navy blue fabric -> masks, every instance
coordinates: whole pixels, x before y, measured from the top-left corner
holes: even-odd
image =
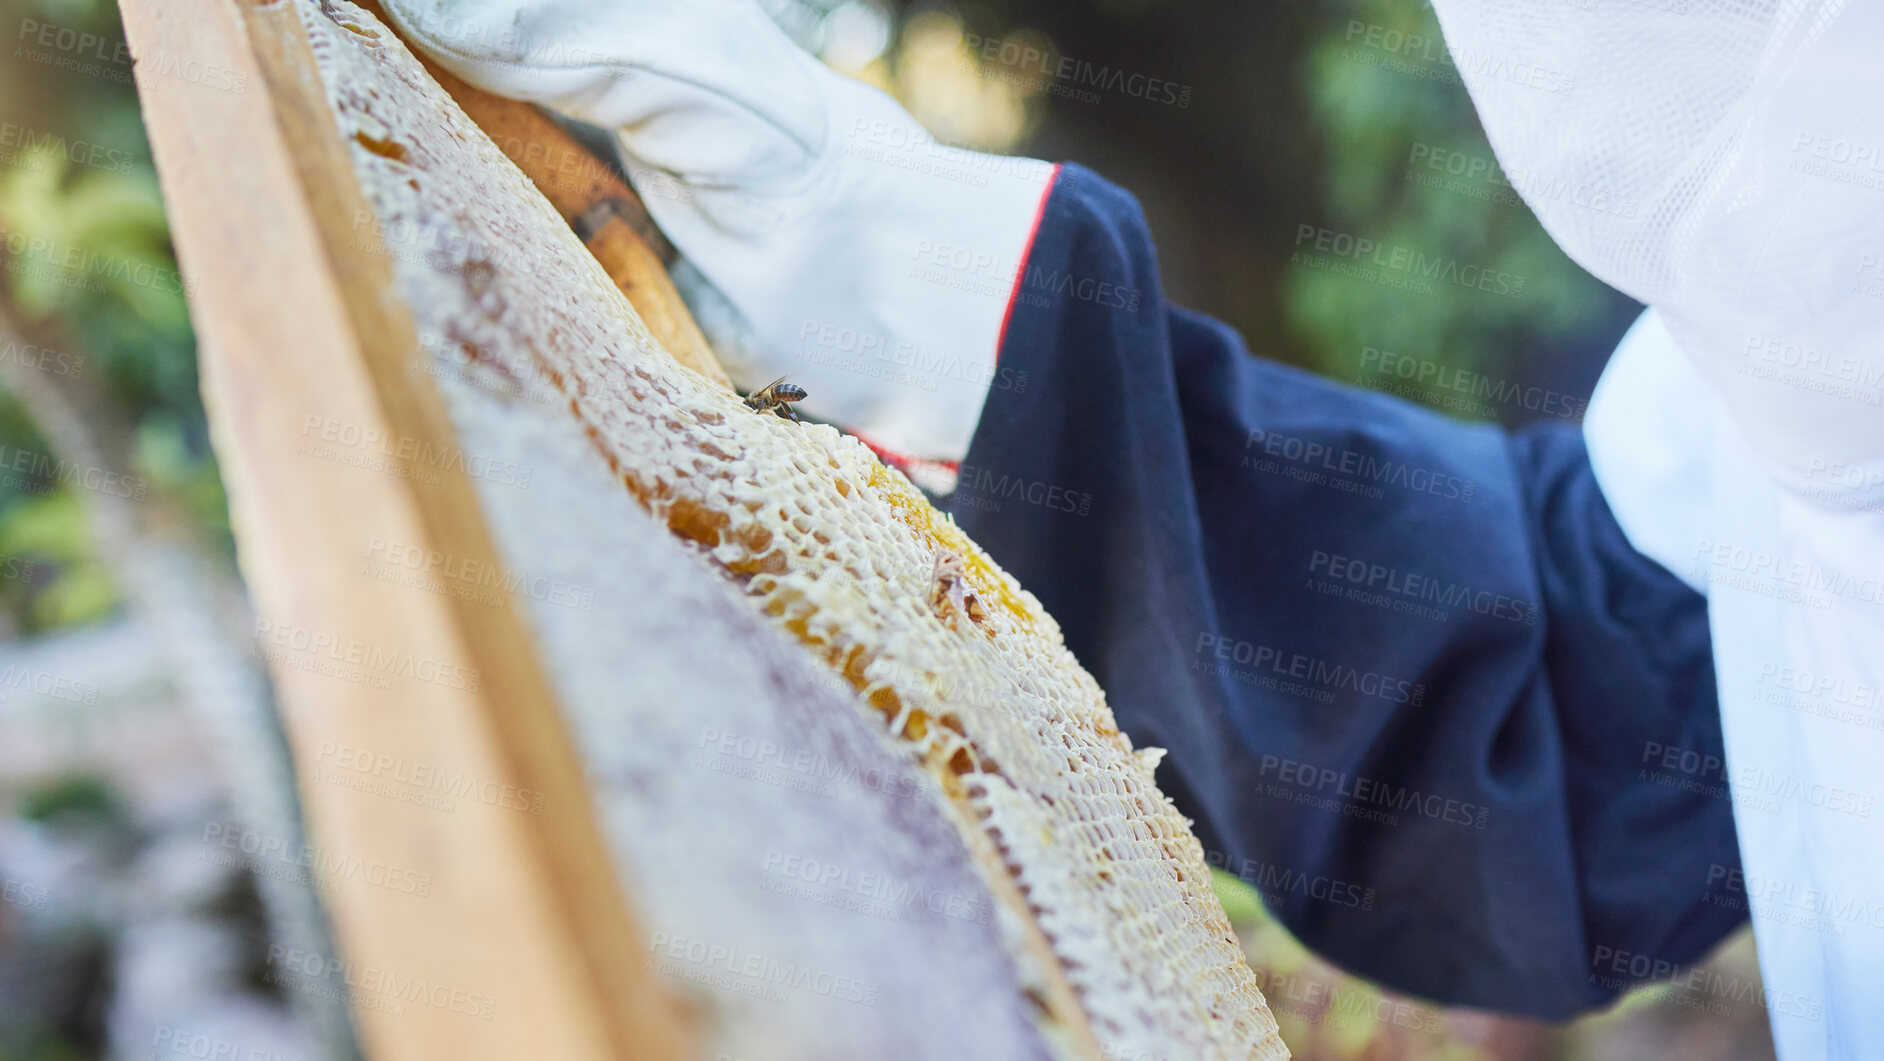
[[[1211,861],[1253,882],[1276,914],[1304,943],[1358,974],[1430,999],[1556,1019],[1607,1002],[1630,982],[1692,962],[1746,918],[1715,886],[1738,867],[1703,598],[1628,544],[1595,484],[1578,428],[1567,423],[1516,430],[1459,423],[1402,401],[1251,357],[1228,327],[1163,302],[1152,243],[1134,199],[1086,170],[1065,166],[1049,199],[1001,348],[1002,381],[991,394],[949,506],[962,525],[1046,604],[1135,743],[1169,749],[1158,779],[1196,824]]]

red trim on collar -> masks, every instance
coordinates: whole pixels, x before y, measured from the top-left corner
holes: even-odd
[[[997,364],[1015,305],[1024,282],[1025,268],[1044,218],[1045,211],[1061,170],[1061,163],[1054,163],[1045,184],[1018,261],[1017,269],[997,335],[995,358]]]

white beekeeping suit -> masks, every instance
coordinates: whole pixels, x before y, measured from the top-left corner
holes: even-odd
[[[1486,0],[1433,0],[1447,41],[1503,166],[1560,246],[1593,274],[1651,307],[1622,343],[1597,389],[1585,425],[1596,475],[1632,543],[1707,594],[1744,877],[1727,880],[1729,896],[1750,905],[1773,1030],[1783,1059],[1884,1057],[1884,810],[1873,798],[1884,785],[1884,6],[1822,0],[1590,0],[1581,4]]]

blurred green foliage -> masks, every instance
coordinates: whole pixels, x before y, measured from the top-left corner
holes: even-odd
[[[76,492],[67,489],[41,496],[14,497],[0,513],[0,555],[33,558],[34,581],[21,585],[17,599],[9,593],[9,604],[28,630],[80,625],[100,619],[109,612],[117,599],[111,577],[83,531],[86,517]],[[41,571],[51,574],[51,578],[39,578]],[[8,583],[9,592],[17,583]]]
[[[36,370],[88,380],[128,422],[110,425],[134,440],[135,473],[228,549],[226,504],[210,448],[197,385],[193,333],[130,76],[116,5],[112,0],[0,0],[0,28],[14,53],[0,71],[0,236],[4,236],[6,272],[0,275],[0,297],[24,338],[0,337],[0,343],[32,344],[44,353],[0,348],[0,358],[31,360]],[[0,476],[0,553],[31,563],[34,578],[0,585],[0,606],[14,631],[30,632],[95,621],[113,610],[117,594],[86,533],[84,498],[28,456],[22,474]],[[9,397],[0,401],[0,455],[54,455],[35,429],[30,413]]]
[[[1311,123],[1321,136],[1326,154],[1323,209],[1327,227],[1378,243],[1523,279],[1523,295],[1513,298],[1452,283],[1434,283],[1432,294],[1377,284],[1323,270],[1294,268],[1287,275],[1284,295],[1288,325],[1314,351],[1316,366],[1340,378],[1353,378],[1362,346],[1371,346],[1480,371],[1498,364],[1514,349],[1546,350],[1600,328],[1619,297],[1565,256],[1510,187],[1495,175],[1459,177],[1421,164],[1441,151],[1488,162],[1495,157],[1457,72],[1446,57],[1432,7],[1400,0],[1326,0],[1326,31],[1309,53],[1303,71]],[[1404,44],[1415,40],[1435,43],[1430,47]],[[1368,45],[1370,39],[1399,46]]]
[[[88,773],[74,773],[60,775],[21,794],[17,806],[18,817],[26,820],[55,824],[95,821],[117,825],[126,819],[125,805],[116,787],[108,778]]]

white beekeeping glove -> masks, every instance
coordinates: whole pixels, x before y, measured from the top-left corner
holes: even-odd
[[[892,454],[953,461],[965,454],[993,375],[999,334],[1018,270],[1053,170],[1039,161],[973,153],[937,143],[893,98],[829,70],[793,44],[751,0],[386,0],[387,13],[408,38],[455,74],[488,91],[536,103],[616,132],[649,212],[683,255],[742,319],[745,349],[723,349],[729,373],[748,390],[785,374],[810,392],[801,409],[845,426]]]

